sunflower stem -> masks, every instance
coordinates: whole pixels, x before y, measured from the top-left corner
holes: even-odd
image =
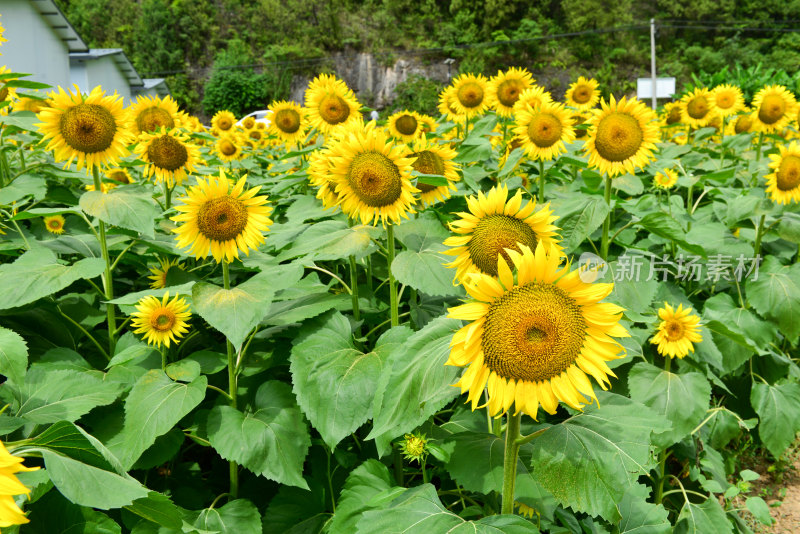
[[[762,214],[756,229],[756,236],[754,246],[754,257],[758,257],[760,255],[761,243],[764,232],[765,214]]]
[[[395,256],[395,245],[393,225],[391,223],[387,225],[387,237],[388,241],[387,258],[389,278],[390,304],[390,309],[391,327],[399,326],[399,312],[398,307],[397,284],[392,271],[392,266]]]
[[[610,227],[611,217],[611,178],[606,176],[605,183],[604,198],[606,203],[609,207],[609,211],[603,223],[601,247],[601,257],[605,260],[607,259],[609,244],[608,240]]]
[[[358,275],[356,261],[354,254],[349,256],[350,274],[350,282],[353,316],[356,321],[360,321],[359,294],[358,291]]]
[[[724,145],[725,129],[726,118],[722,117],[721,121],[720,138],[720,148],[721,154],[720,165],[720,169],[724,168],[725,156],[725,149]]]
[[[539,162],[539,199],[538,199],[540,203],[544,201],[545,183],[544,160],[540,159]]]
[[[513,514],[514,502],[514,493],[516,480],[517,464],[517,459],[520,446],[518,442],[520,435],[521,417],[521,412],[515,415],[508,415],[505,442],[503,474],[502,503],[501,514]]]
[[[163,180],[163,185],[165,200],[165,211],[169,210],[171,206],[171,197],[173,188],[169,186],[167,180]]]
[[[233,346],[229,339],[226,338],[226,343],[228,366],[228,380],[230,403],[231,407],[237,409],[237,390],[236,367],[235,355]],[[230,494],[234,500],[238,495],[239,478],[238,475],[238,465],[232,461],[229,464]],[[229,263],[223,260],[222,265],[224,289],[229,290],[230,284]]]
[[[166,369],[168,359],[168,355],[167,354],[168,350],[166,346],[162,346],[161,349],[162,367],[162,371],[165,371]]]
[[[112,268],[107,245],[105,226],[103,221],[98,219],[99,233],[99,240],[102,257],[105,263],[105,273],[103,279],[105,297],[107,301],[114,299],[112,275]],[[109,354],[113,355],[115,351],[116,337],[116,321],[114,304],[107,302],[106,306],[108,331],[109,335]],[[92,172],[95,191],[101,191],[101,183],[97,166],[93,165]]]

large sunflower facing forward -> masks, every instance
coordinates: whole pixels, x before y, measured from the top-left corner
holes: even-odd
[[[516,115],[516,125],[514,129],[517,139],[522,140],[522,146],[530,159],[548,161],[557,157],[561,153],[566,151],[565,143],[570,143],[575,140],[575,133],[573,127],[573,120],[563,104],[554,102],[547,102],[536,108],[529,108],[519,111]]]
[[[224,162],[229,162],[241,159],[243,154],[241,142],[235,134],[227,133],[220,136],[214,145],[214,153]]]
[[[136,151],[139,157],[148,164],[143,173],[146,178],[154,174],[157,182],[165,182],[169,188],[175,184],[180,185],[187,176],[187,173],[195,172],[197,165],[202,163],[200,156],[199,147],[192,143],[186,135],[177,130],[172,130],[154,134],[142,133]]]
[[[779,204],[786,204],[800,202],[800,145],[795,140],[788,145],[780,145],[778,154],[772,154],[768,157],[772,160],[769,167],[774,171],[766,176],[767,182],[766,191],[772,200]]]
[[[169,302],[169,292],[165,292],[161,301],[153,295],[142,298],[136,305],[137,311],[132,314],[131,326],[135,329],[134,334],[144,334],[144,338],[148,344],[153,344],[159,347],[163,344],[168,348],[171,342],[178,344],[178,338],[182,337],[188,330],[188,320],[191,316],[188,305],[184,299],[176,296]]]
[[[737,87],[730,84],[723,84],[715,87],[712,91],[716,113],[721,117],[726,118],[737,113],[745,108],[744,98],[741,90]]]
[[[287,145],[299,144],[305,140],[307,127],[305,112],[302,107],[294,102],[288,101],[279,101],[271,103],[268,109],[272,111],[272,116],[268,130],[269,134],[277,136],[280,139]]]
[[[198,258],[204,257],[211,253],[217,262],[231,262],[238,257],[239,250],[249,256],[249,249],[256,249],[264,240],[263,234],[273,222],[268,218],[273,209],[267,205],[267,196],[255,196],[262,186],[257,186],[245,191],[246,176],[241,178],[231,189],[231,184],[221,169],[219,176],[210,176],[208,180],[198,179],[198,184],[187,189],[187,196],[181,198],[182,204],[176,205],[175,209],[182,213],[170,219],[182,224],[173,230],[177,235],[178,247],[186,248]]]
[[[498,279],[481,273],[473,275],[465,283],[465,288],[474,301],[449,309],[449,317],[472,321],[453,335],[448,365],[468,367],[456,385],[466,392],[473,409],[477,408],[485,388],[488,388],[487,412],[494,416],[502,415],[515,405],[514,413],[523,412],[536,419],[539,405],[548,413],[555,414],[560,400],[576,410],[596,398],[588,374],[605,390],[610,383],[608,377],[615,376],[605,362],[619,358],[623,348],[613,337],[629,337],[628,332],[619,323],[623,309],[615,304],[601,302],[613,290],[613,284],[587,284],[580,279],[580,270],[569,271],[569,266],[561,267],[559,254],[548,255],[540,242],[533,253],[529,247],[508,251],[509,263],[504,257],[498,260]]]
[[[585,148],[589,155],[589,165],[612,178],[625,172],[634,173],[636,167],[642,167],[650,161],[660,137],[654,112],[636,98],[628,100],[624,96],[617,102],[612,95],[610,102],[601,101],[601,110],[595,110],[588,122],[590,126]]]
[[[456,279],[464,280],[469,273],[479,272],[497,277],[497,267],[498,257],[502,256],[510,263],[509,250],[520,250],[520,245],[535,248],[541,242],[546,252],[557,256],[561,250],[558,244],[557,227],[552,224],[557,218],[547,205],[537,210],[535,200],[522,204],[522,190],[517,190],[516,194],[508,201],[508,188],[502,185],[492,188],[485,196],[482,192],[475,196],[466,197],[469,213],[463,212],[458,213],[459,219],[450,224],[450,229],[459,235],[447,238],[443,243],[454,248],[444,253],[457,258],[446,266],[457,269]]]
[[[763,87],[755,94],[752,105],[754,110],[753,117],[753,127],[755,131],[767,133],[780,132],[795,118],[797,111],[797,103],[794,95],[783,86],[777,85]]]
[[[160,129],[171,129],[177,126],[178,108],[177,102],[167,95],[164,99],[154,96],[139,96],[134,104],[128,108],[129,117],[131,122],[131,126],[136,134],[147,133],[153,133]]]
[[[231,112],[227,110],[219,110],[212,118],[212,129],[216,135],[228,132],[233,132],[235,127],[236,119],[235,115]]]
[[[359,112],[360,105],[353,92],[343,81],[338,79],[333,75],[321,74],[311,82],[306,92],[305,106],[308,112],[308,118],[311,126],[317,129],[326,135],[343,125],[348,125],[358,121],[361,116]]]
[[[387,125],[390,134],[393,138],[401,140],[407,143],[411,143],[422,134],[422,124],[420,120],[419,114],[413,111],[403,110],[392,115],[388,118]]]
[[[485,76],[480,74],[476,75],[472,74],[463,74],[453,80],[452,85],[455,97],[452,102],[452,105],[460,115],[470,118],[483,113],[492,105],[491,97],[488,91],[488,81]]]
[[[379,218],[384,225],[388,219],[395,223],[399,223],[403,217],[408,218],[408,212],[414,213],[412,206],[416,201],[413,194],[420,191],[410,183],[413,159],[406,145],[393,144],[384,132],[372,127],[353,126],[349,128],[344,136],[336,143],[330,147],[331,166],[330,170],[331,178],[336,184],[335,192],[339,195],[340,208],[352,218],[360,218],[362,224],[378,223]]]
[[[519,99],[521,94],[533,85],[534,81],[530,72],[523,68],[511,67],[506,72],[498,71],[498,74],[490,79],[488,87],[489,96],[498,115],[505,117],[509,117],[513,115],[514,111],[514,106]]]
[[[600,93],[597,89],[598,85],[598,81],[594,79],[588,79],[581,76],[577,81],[571,84],[565,94],[566,104],[581,111],[586,111],[596,106],[600,97]]]
[[[657,332],[649,342],[657,345],[658,352],[663,356],[684,358],[690,351],[694,351],[693,343],[698,343],[703,340],[699,332],[700,318],[692,313],[692,307],[684,309],[681,303],[676,310],[669,304],[665,302],[663,308],[658,309],[658,314],[661,319]]]
[[[444,176],[449,184],[442,186],[434,186],[417,182],[416,186],[420,193],[420,200],[424,207],[450,197],[450,190],[456,191],[455,183],[460,179],[457,170],[459,165],[452,161],[457,155],[456,151],[446,145],[437,143],[422,137],[415,142],[412,148],[413,152],[410,156],[416,158],[412,164],[413,169],[423,174],[431,174]]]
[[[41,111],[37,116],[43,123],[37,125],[44,136],[42,141],[49,141],[45,150],[53,150],[56,161],[66,161],[66,167],[76,160],[78,169],[116,163],[118,159],[128,154],[126,146],[133,138],[128,130],[127,115],[124,113],[122,99],[119,95],[107,96],[99,86],[94,88],[89,95],[84,97],[76,85],[73,92],[59,87],[57,93],[50,93],[49,107]]]
[[[682,97],[680,101],[682,117],[683,122],[693,128],[700,128],[705,127],[714,115],[714,100],[711,91],[704,87],[698,87],[693,90]]]

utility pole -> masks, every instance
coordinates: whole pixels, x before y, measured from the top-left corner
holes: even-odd
[[[655,37],[655,19],[651,17],[650,22],[651,57],[651,67],[652,89],[652,100],[651,104],[654,111],[657,107],[657,93],[656,60]]]

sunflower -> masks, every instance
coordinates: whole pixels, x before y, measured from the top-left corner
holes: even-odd
[[[676,171],[672,169],[664,169],[660,172],[659,172],[654,176],[653,181],[654,184],[657,188],[666,189],[672,188],[677,182],[678,178],[678,175]]]
[[[314,186],[319,188],[316,197],[321,200],[325,209],[337,207],[340,201],[340,197],[336,191],[336,182],[332,180],[332,165],[330,156],[332,152],[327,147],[320,150],[316,150],[309,155],[309,161],[308,174],[310,183]]]
[[[137,155],[148,164],[143,172],[145,178],[155,174],[156,182],[165,182],[170,188],[175,184],[180,185],[187,176],[187,173],[196,172],[196,165],[202,164],[199,148],[189,140],[188,136],[178,130],[172,130],[153,134],[143,133],[140,137],[140,141],[136,148]]]
[[[221,168],[219,176],[210,176],[208,180],[198,179],[197,185],[190,187],[187,191],[187,196],[181,198],[182,204],[174,207],[180,214],[170,218],[182,224],[172,231],[178,234],[176,239],[180,248],[190,247],[189,253],[194,253],[197,258],[204,257],[211,253],[217,262],[231,262],[238,257],[239,250],[249,256],[249,248],[256,249],[264,240],[263,234],[273,222],[268,218],[273,209],[267,205],[267,196],[255,196],[262,186],[257,186],[245,191],[246,176],[242,178],[232,187]]]
[[[434,186],[417,182],[416,186],[420,193],[420,200],[423,206],[431,205],[438,201],[443,201],[451,196],[450,190],[456,191],[454,183],[459,181],[458,165],[452,161],[457,155],[456,151],[446,145],[438,144],[423,137],[416,140],[412,148],[413,152],[410,157],[417,157],[412,164],[413,169],[423,174],[443,175],[447,180],[448,185],[442,186]]]
[[[264,146],[266,139],[266,135],[263,130],[256,128],[255,128],[242,132],[242,137],[246,138],[250,142],[252,147],[257,148],[261,148]]]
[[[237,136],[230,134],[224,134],[219,137],[214,146],[214,151],[223,162],[232,162],[230,161],[241,159],[242,155],[242,148]]]
[[[1,23],[0,24],[0,45],[5,42],[8,40],[3,37],[4,29]],[[0,55],[2,55],[1,52]]]
[[[112,167],[107,169],[103,172],[107,179],[111,180],[120,184],[127,185],[135,182],[128,170],[120,167]]]
[[[491,96],[488,91],[488,81],[485,76],[480,74],[476,75],[472,74],[463,74],[453,80],[452,85],[455,97],[452,102],[452,105],[459,114],[468,118],[484,113],[492,104]]]
[[[600,97],[600,93],[597,89],[598,85],[598,81],[594,79],[588,79],[581,76],[577,81],[571,84],[565,94],[566,104],[581,111],[586,111],[596,106]]]
[[[734,131],[736,134],[752,132],[754,125],[753,113],[746,112],[739,115],[733,123]]]
[[[330,179],[336,183],[335,191],[339,196],[340,207],[350,218],[360,218],[362,224],[377,223],[378,219],[385,225],[388,218],[394,223],[399,223],[403,217],[408,218],[407,212],[414,213],[412,206],[416,201],[414,194],[420,191],[411,184],[412,159],[409,150],[405,145],[393,145],[384,132],[372,127],[355,126],[347,129],[347,134],[330,147],[331,171]]]
[[[449,86],[442,91],[439,96],[439,104],[438,109],[445,119],[457,123],[463,120],[466,117],[455,107],[454,103],[457,98],[455,92],[455,87]]]
[[[134,104],[128,108],[128,112],[131,126],[136,134],[147,133],[153,133],[161,129],[171,129],[177,127],[178,107],[178,103],[169,96],[162,99],[156,96],[139,96]]]
[[[660,136],[654,112],[636,98],[628,100],[624,96],[617,102],[612,95],[609,103],[602,99],[600,110],[595,110],[588,122],[590,126],[584,149],[589,155],[589,166],[598,169],[601,174],[606,174],[612,178],[625,172],[634,173],[636,167],[644,167],[652,157]]]
[[[517,111],[514,132],[518,138],[522,140],[522,146],[526,153],[531,159],[547,161],[556,158],[561,153],[566,151],[565,143],[571,143],[576,139],[572,119],[563,104],[555,102],[547,102],[536,108],[529,108]]]
[[[422,134],[422,125],[418,114],[413,111],[403,110],[392,115],[388,118],[387,127],[391,136],[407,143],[411,143]]]
[[[254,128],[256,123],[255,118],[252,116],[248,116],[243,119],[242,120],[240,125],[242,129],[248,130]]]
[[[436,132],[437,128],[437,124],[436,119],[428,115],[418,113],[417,117],[420,123],[423,134],[432,134]]]
[[[185,272],[185,266],[176,258],[172,259],[159,259],[159,267],[151,267],[150,270],[153,274],[148,277],[152,281],[150,285],[151,289],[161,289],[166,287],[167,281],[167,274],[170,269],[174,268]]]
[[[29,520],[17,505],[14,499],[14,495],[30,495],[30,490],[17,479],[16,473],[34,471],[39,467],[26,467],[22,465],[23,458],[12,455],[0,440],[0,527],[5,528],[13,525],[26,524]]]
[[[712,94],[717,112],[721,117],[725,118],[735,114],[744,109],[745,105],[742,91],[737,87],[730,84],[717,85],[713,90]]]
[[[618,323],[624,309],[614,304],[600,302],[612,292],[613,283],[589,284],[581,281],[580,270],[569,271],[569,264],[560,269],[560,254],[547,255],[544,243],[538,243],[534,252],[525,245],[520,251],[508,250],[509,263],[503,256],[497,262],[498,278],[483,274],[475,274],[465,281],[465,288],[473,301],[450,309],[448,317],[473,321],[454,333],[447,365],[468,367],[456,385],[466,392],[474,410],[478,405],[485,388],[489,388],[487,407],[489,415],[501,416],[515,404],[515,413],[523,412],[536,419],[539,405],[548,413],[554,414],[561,400],[576,410],[596,397],[587,375],[592,375],[604,390],[609,383],[608,376],[615,376],[605,362],[619,358],[624,348],[612,337],[629,337],[628,332]]]
[[[772,154],[768,156],[772,160],[769,166],[774,171],[766,176],[767,182],[766,191],[774,202],[781,204],[786,204],[800,202],[800,145],[795,140],[788,145],[780,145],[778,154]]]
[[[54,215],[52,216],[44,217],[43,221],[46,228],[48,232],[59,235],[63,234],[64,230],[65,220],[62,215]]]
[[[662,320],[658,326],[658,330],[650,342],[657,345],[658,352],[663,356],[683,358],[690,352],[694,352],[693,343],[698,343],[703,340],[699,332],[699,317],[691,313],[692,307],[684,309],[681,303],[676,310],[665,301],[663,308],[658,309],[658,315]]]
[[[662,110],[661,121],[663,127],[673,127],[679,125],[682,120],[682,115],[680,102],[670,102],[665,104]]]
[[[692,128],[702,128],[708,124],[708,120],[712,117],[712,113],[714,108],[714,100],[711,92],[706,88],[702,88],[698,87],[681,98],[680,103],[683,122]]]
[[[450,224],[450,229],[460,235],[447,238],[443,243],[454,248],[444,253],[458,257],[446,266],[457,269],[456,280],[463,280],[471,273],[478,272],[497,277],[497,264],[499,256],[503,256],[507,262],[511,260],[507,250],[520,250],[520,245],[535,248],[540,241],[547,253],[556,256],[562,251],[558,244],[557,227],[552,224],[558,217],[554,215],[548,204],[536,211],[536,201],[530,201],[522,206],[522,191],[518,189],[515,195],[508,201],[508,188],[504,185],[494,187],[485,195],[481,192],[476,196],[466,197],[469,213],[461,212],[457,214],[460,218]]]
[[[161,301],[153,295],[141,298],[136,306],[137,311],[132,314],[131,326],[136,329],[135,334],[144,334],[144,340],[159,347],[163,344],[169,349],[170,342],[179,343],[178,338],[182,337],[188,330],[188,320],[191,316],[188,305],[184,299],[176,296],[169,302],[169,292],[165,292]]]
[[[13,111],[30,111],[34,113],[38,113],[48,107],[47,101],[42,99],[27,97],[29,96],[21,96],[17,95],[18,99],[12,103]]]
[[[797,103],[794,95],[783,86],[773,85],[760,89],[754,97],[752,104],[754,110],[753,117],[753,130],[760,132],[769,133],[782,131],[797,114]]]
[[[415,433],[411,434],[405,434],[403,440],[400,444],[400,448],[405,458],[411,462],[415,461],[419,463],[424,462],[426,457],[429,453],[428,448],[427,441],[425,434],[419,433]]]
[[[514,111],[514,106],[519,99],[521,94],[533,85],[534,81],[530,72],[523,68],[511,67],[506,72],[498,71],[497,75],[493,77],[489,80],[488,90],[490,99],[494,104],[494,108],[498,115],[505,117],[509,117],[513,115]]]
[[[211,125],[216,134],[232,131],[235,127],[236,119],[235,115],[231,112],[226,110],[219,110],[212,118]]]
[[[278,102],[273,102],[268,108],[273,112],[271,121],[268,129],[269,133],[276,136],[288,145],[298,144],[302,143],[306,136],[307,125],[306,114],[302,107],[293,102],[282,101]]]
[[[0,80],[0,103],[7,102],[10,104],[0,107],[0,114],[7,115],[11,108],[14,107],[14,102],[16,101],[17,97],[16,89],[7,85],[9,82],[17,80],[17,78],[7,78]],[[4,66],[0,66],[0,74],[4,74],[12,71]]]
[[[100,186],[100,191],[104,194],[117,187],[117,184],[102,182]],[[88,184],[83,188],[87,191],[96,191],[94,184]]]
[[[553,102],[552,95],[542,87],[534,84],[532,87],[524,91],[515,105],[514,110],[515,114],[528,109],[529,107],[535,109],[542,106],[543,104]]]
[[[49,140],[46,150],[53,150],[56,161],[67,160],[66,167],[76,160],[78,168],[115,164],[118,159],[127,155],[126,147],[134,138],[128,130],[127,115],[123,110],[122,96],[117,95],[107,96],[98,85],[84,98],[76,84],[74,93],[66,92],[60,86],[57,93],[50,93],[50,106],[36,116],[43,122],[37,125],[44,136],[42,141]]]
[[[305,106],[307,110],[310,124],[326,135],[343,125],[349,125],[357,121],[362,116],[359,112],[360,105],[351,89],[347,87],[344,81],[338,79],[333,75],[321,74],[311,82],[306,92]]]

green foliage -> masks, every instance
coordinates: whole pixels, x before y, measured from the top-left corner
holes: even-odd
[[[394,94],[394,99],[392,103],[392,108],[397,111],[406,109],[413,110],[432,116],[438,116],[438,112],[439,94],[443,88],[442,84],[433,80],[415,74],[410,76],[405,80],[397,85]]]

